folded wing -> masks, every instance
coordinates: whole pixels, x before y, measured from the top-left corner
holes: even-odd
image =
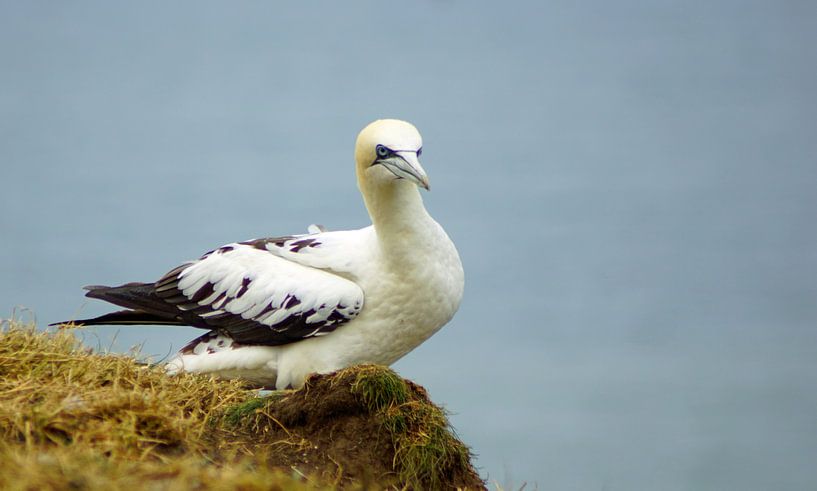
[[[148,324],[187,325],[225,333],[238,343],[275,346],[329,333],[358,315],[364,304],[364,292],[354,281],[309,264],[300,264],[299,258],[307,259],[303,253],[283,258],[274,242],[289,245],[300,237],[285,237],[229,244],[206,254],[198,260],[186,263],[172,270],[155,283],[130,283],[116,287],[98,286],[87,287],[89,297],[101,299],[128,309],[95,318],[73,321],[78,324]],[[353,249],[339,248],[334,251],[324,249],[316,256],[341,261]],[[313,242],[289,247],[298,251],[303,247],[314,249],[322,244]]]
[[[354,282],[323,270],[301,265],[247,244],[236,243],[221,247],[197,261],[180,266],[167,274],[155,284],[155,295],[167,304],[174,306],[181,318],[193,326],[224,331],[239,343],[270,345],[279,345],[329,333],[358,315],[363,305],[364,295],[360,287]]]

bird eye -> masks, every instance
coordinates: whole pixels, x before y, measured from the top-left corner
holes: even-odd
[[[376,152],[379,158],[380,157],[385,157],[389,155],[390,151],[387,147],[378,144],[376,147]]]
[[[422,153],[422,148],[421,148],[419,149],[418,149],[416,153],[417,157],[420,157]]]

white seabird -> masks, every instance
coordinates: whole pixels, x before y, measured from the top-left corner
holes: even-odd
[[[357,231],[328,231],[312,226],[309,234],[260,239],[228,244],[174,269],[154,283],[129,283],[118,287],[88,286],[86,296],[101,299],[128,309],[90,319],[76,320],[75,324],[147,324],[188,325],[210,331],[186,345],[166,365],[169,373],[187,372],[210,373],[227,378],[241,378],[262,387],[299,388],[310,373],[324,373],[360,363],[392,364],[424,341],[451,319],[459,307],[464,287],[463,270],[456,248],[441,226],[426,212],[418,187],[429,189],[429,180],[418,159],[422,150],[422,139],[415,127],[407,122],[389,119],[372,122],[358,134],[355,150],[357,182],[373,224]]]

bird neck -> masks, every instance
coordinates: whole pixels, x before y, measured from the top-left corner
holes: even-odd
[[[401,249],[405,247],[412,247],[415,241],[413,239],[427,230],[433,221],[425,209],[420,192],[415,184],[401,180],[385,186],[374,186],[370,189],[363,190],[364,200],[379,240],[389,250]]]

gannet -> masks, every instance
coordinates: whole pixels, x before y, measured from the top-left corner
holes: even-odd
[[[226,378],[241,378],[252,384],[270,388],[299,388],[310,373],[326,373],[359,363],[392,364],[430,337],[451,319],[459,307],[464,287],[464,274],[458,252],[445,231],[425,210],[419,188],[429,189],[429,179],[419,160],[422,150],[422,138],[412,123],[386,118],[371,123],[358,134],[355,149],[357,183],[373,225],[358,230],[330,231],[311,225],[309,233],[231,243],[205,253],[200,259],[183,263],[152,283],[129,283],[116,287],[88,286],[86,296],[127,308],[98,317],[73,321],[77,325],[130,325],[149,324],[184,325],[209,330],[182,348],[165,364],[168,373],[190,372],[214,374]]]

